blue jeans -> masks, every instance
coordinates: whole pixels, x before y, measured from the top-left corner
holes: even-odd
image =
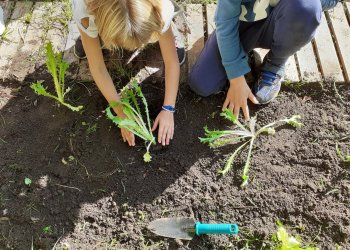
[[[288,58],[313,39],[316,30],[320,23],[323,10],[333,8],[340,0],[280,0],[279,4],[275,7],[267,19],[262,20],[255,22],[241,22],[239,29],[241,44],[247,53],[255,48],[271,49],[264,59],[263,69],[284,76],[284,66]],[[215,31],[208,40],[196,63],[191,70],[189,78],[189,86],[193,91],[202,96],[208,96],[217,92],[223,89],[227,83],[227,78],[225,70],[222,64]]]

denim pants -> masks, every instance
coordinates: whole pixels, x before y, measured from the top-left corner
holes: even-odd
[[[339,0],[281,0],[266,19],[255,22],[241,22],[239,27],[240,41],[245,51],[249,52],[255,48],[259,48],[270,49],[269,53],[265,56],[262,70],[268,71],[284,76],[284,66],[288,58],[313,39],[316,30],[320,23],[322,14],[322,9],[328,9],[334,7]],[[223,65],[222,64],[215,31],[214,31],[206,43],[204,48],[190,73],[189,80],[189,86],[193,91],[202,96],[208,96],[217,92],[223,89],[227,83],[227,76]]]

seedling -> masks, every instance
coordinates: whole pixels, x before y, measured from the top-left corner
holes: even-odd
[[[303,247],[301,238],[297,235],[296,237],[290,236],[289,235],[287,231],[283,226],[279,226],[276,234],[272,236],[272,240],[277,243],[275,250],[318,250],[318,248],[316,247]]]
[[[344,154],[340,148],[339,147],[337,142],[336,147],[336,151],[339,158],[343,161],[350,164],[350,154]]]
[[[243,149],[249,145],[247,158],[244,167],[242,177],[243,182],[241,186],[243,187],[248,184],[249,176],[248,176],[252,154],[252,150],[256,139],[261,133],[266,133],[270,135],[274,135],[276,133],[275,128],[283,124],[283,123],[287,123],[297,128],[303,126],[303,124],[299,122],[300,117],[299,115],[295,115],[288,119],[283,119],[269,124],[263,127],[256,131],[256,118],[251,118],[249,122],[249,127],[244,126],[229,109],[225,109],[220,115],[234,124],[236,128],[233,130],[223,130],[225,131],[215,130],[211,131],[206,127],[204,128],[206,133],[206,138],[200,138],[200,141],[207,144],[213,148],[224,146],[228,144],[234,143],[243,142],[228,158],[223,169],[219,170],[219,174],[226,175],[228,171],[232,168],[234,162],[237,157],[243,150]]]
[[[7,37],[13,32],[7,28],[9,27],[6,27],[4,32],[0,35],[0,40],[7,42],[8,42],[11,40]]]
[[[150,146],[155,143],[155,138],[152,133],[150,120],[148,106],[146,99],[142,92],[140,87],[136,80],[133,80],[132,82],[124,87],[121,92],[121,98],[119,102],[112,102],[106,110],[107,117],[111,120],[120,128],[126,129],[134,134],[144,140],[146,144],[146,148],[147,152],[143,156],[145,162],[150,162],[152,158],[149,152]],[[126,116],[127,117],[123,119],[113,115],[111,109],[118,106],[121,108]],[[141,108],[138,103],[138,99],[141,99],[144,107],[144,112],[141,112]],[[145,122],[142,116],[144,113],[148,122]]]
[[[49,235],[53,233],[53,231],[51,225],[44,227],[42,230],[44,234],[48,234]]]
[[[53,47],[51,42],[46,44],[46,62],[47,68],[53,78],[54,83],[57,96],[55,96],[47,92],[45,87],[42,85],[43,81],[38,81],[30,86],[35,92],[36,94],[45,96],[56,100],[63,105],[67,107],[73,111],[79,111],[84,107],[82,106],[75,107],[67,103],[66,103],[64,99],[66,95],[72,88],[65,89],[65,74],[69,66],[69,64],[62,59],[62,53],[53,53]]]
[[[32,180],[31,179],[26,177],[24,180],[25,185],[29,187],[31,186],[32,182]]]

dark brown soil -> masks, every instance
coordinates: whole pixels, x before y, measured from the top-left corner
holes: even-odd
[[[191,92],[186,84],[181,85],[177,106],[175,138],[169,147],[156,147],[152,149],[153,161],[149,164],[143,163],[144,144],[139,140],[135,148],[129,148],[120,138],[119,131],[104,115],[106,103],[92,83],[78,83],[72,80],[68,83],[74,90],[70,95],[70,102],[84,104],[84,110],[81,114],[72,112],[63,107],[59,107],[50,99],[36,96],[28,86],[35,79],[50,79],[43,66],[23,82],[6,82],[0,84],[14,88],[21,87],[0,111],[0,209],[0,249],[30,249],[32,242],[35,249],[61,249],[66,245],[71,249],[224,249],[271,249],[271,235],[277,230],[276,221],[280,220],[295,234],[299,233],[305,242],[310,242],[322,249],[335,249],[337,244],[350,250],[350,165],[341,162],[336,153],[335,146],[337,141],[344,151],[349,150],[350,120],[350,86],[336,85],[345,103],[335,93],[333,86],[326,86],[323,90],[316,86],[285,87],[275,102],[265,106],[253,107],[251,113],[257,116],[260,125],[299,113],[305,126],[299,129],[284,126],[273,136],[262,136],[257,141],[251,165],[251,182],[246,189],[240,189],[243,157],[225,178],[217,177],[217,170],[223,166],[226,156],[234,147],[226,147],[221,150],[213,150],[199,142],[198,137],[203,136],[203,127],[222,128],[229,126],[218,114],[225,96],[224,92],[204,99]],[[194,216],[203,222],[236,223],[241,227],[239,237],[229,236],[204,236],[187,243],[153,236],[145,227],[151,220],[167,216]],[[148,82],[142,86],[150,105],[151,115],[155,118],[163,99],[163,83]],[[32,186],[26,186],[23,181],[26,177],[32,180]]]

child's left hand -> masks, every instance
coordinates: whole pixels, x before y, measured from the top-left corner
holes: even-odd
[[[153,133],[157,128],[159,124],[158,135],[158,143],[161,143],[163,146],[168,145],[173,138],[174,130],[174,114],[170,112],[162,110],[158,115],[155,121],[152,130]]]

